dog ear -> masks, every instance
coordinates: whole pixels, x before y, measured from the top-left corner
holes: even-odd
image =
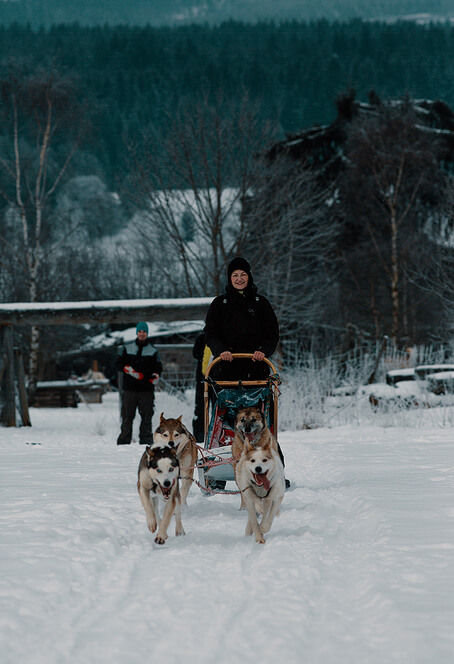
[[[146,446],[146,450],[145,451],[148,457],[150,457],[152,452],[152,451],[150,446]]]
[[[160,422],[161,426],[165,421],[164,414],[165,413],[161,412],[160,417]]]
[[[248,453],[254,450],[255,449],[253,445],[252,445],[246,435],[244,442],[244,448],[243,448],[246,453]]]
[[[264,436],[264,440],[262,441],[260,441],[260,446],[262,449],[263,450],[270,450],[271,448],[271,438],[268,434],[267,436]]]

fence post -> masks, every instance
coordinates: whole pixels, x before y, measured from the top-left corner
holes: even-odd
[[[15,366],[17,381],[19,400],[19,410],[23,426],[31,426],[31,422],[29,414],[27,391],[26,389],[24,365],[22,351],[18,348],[14,348]]]
[[[13,341],[13,326],[9,324],[5,324],[1,326],[1,344],[5,361],[3,376],[0,387],[1,397],[1,404],[0,423],[6,426],[11,427],[16,426],[15,380]]]
[[[1,387],[1,382],[3,377],[4,371],[6,367],[6,357],[5,353],[2,353],[1,357],[0,355],[0,385]],[[0,341],[0,347],[2,347],[1,344],[1,338]]]

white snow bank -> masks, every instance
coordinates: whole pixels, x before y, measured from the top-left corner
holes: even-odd
[[[281,433],[280,440],[286,459],[286,476],[293,482],[264,546],[243,535],[247,516],[238,510],[239,496],[204,496],[193,486],[182,518],[187,536],[176,538],[171,528],[168,541],[161,548],[153,543],[136,490],[137,465],[143,450],[136,445],[117,447],[118,407],[117,394],[106,394],[103,403],[71,409],[31,409],[32,428],[0,429],[0,516],[2,527],[0,594],[1,664],[31,661],[36,664],[141,664],[148,662],[222,664],[284,661],[289,664],[422,664],[450,662],[454,648],[454,479],[454,429],[440,427],[431,409],[422,413],[425,424],[416,429],[379,428],[373,425]],[[155,413],[182,417],[190,425],[193,405],[158,392]]]

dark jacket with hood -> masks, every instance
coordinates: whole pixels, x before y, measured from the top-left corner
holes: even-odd
[[[154,373],[161,375],[162,371],[162,364],[157,350],[148,338],[143,343],[137,339],[123,345],[120,349],[120,353],[117,357],[117,366],[118,370],[123,372],[123,388],[125,391],[146,392],[154,392],[154,384],[149,380],[153,378]],[[125,367],[131,367],[133,371],[126,370],[125,372]]]
[[[226,285],[225,294],[215,298],[209,308],[206,318],[205,335],[206,343],[215,356],[219,356],[222,351],[229,351],[235,353],[243,352],[252,353],[257,350],[262,351],[267,358],[272,355],[276,348],[279,340],[279,328],[276,316],[268,300],[257,292],[257,288],[250,277],[248,285],[244,291],[239,291],[230,284]]]

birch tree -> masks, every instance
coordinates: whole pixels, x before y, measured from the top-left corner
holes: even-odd
[[[64,180],[79,144],[82,128],[73,87],[69,81],[61,78],[53,72],[30,72],[11,65],[1,78],[0,85],[2,124],[2,137],[0,153],[0,194],[4,200],[2,224],[6,227],[6,232],[2,233],[2,240],[13,254],[21,267],[28,300],[33,303],[40,300],[40,274],[47,244],[52,234],[52,207],[56,192]],[[39,327],[32,326],[28,370],[29,392],[32,401],[37,378],[40,341]]]
[[[388,332],[394,342],[409,334],[408,319],[409,312],[417,307],[418,293],[412,284],[411,273],[415,269],[412,264],[418,244],[422,242],[429,218],[434,218],[442,205],[447,178],[439,163],[440,148],[437,132],[419,124],[410,104],[404,101],[398,104],[383,104],[376,113],[352,121],[344,150],[346,165],[342,175],[343,237],[340,247],[346,278],[353,286],[363,304],[363,309],[367,307],[374,322],[376,337]]]

